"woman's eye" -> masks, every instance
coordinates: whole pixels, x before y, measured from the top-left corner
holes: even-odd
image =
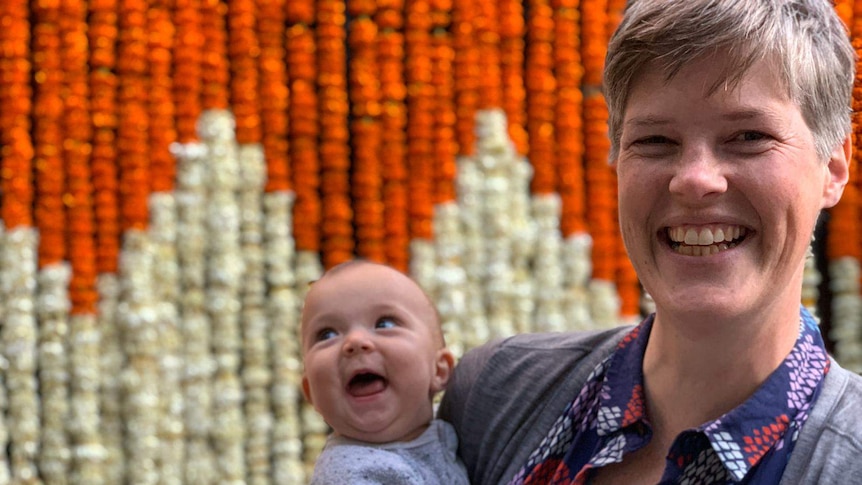
[[[734,137],[733,141],[750,142],[754,142],[766,140],[770,137],[762,132],[754,131],[746,131],[738,134]]]
[[[338,335],[333,329],[327,328],[319,331],[316,335],[316,340],[317,342],[328,340]]]
[[[665,144],[670,142],[670,140],[663,136],[655,135],[657,136],[649,136],[641,138],[635,141],[635,144],[642,145],[652,145]]]
[[[384,317],[376,321],[375,328],[381,329],[394,328],[397,326],[395,320],[390,317]]]

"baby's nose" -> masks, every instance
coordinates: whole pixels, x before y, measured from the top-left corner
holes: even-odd
[[[359,330],[349,332],[347,335],[344,342],[343,351],[348,355],[361,352],[368,352],[373,348],[373,344],[367,332]]]

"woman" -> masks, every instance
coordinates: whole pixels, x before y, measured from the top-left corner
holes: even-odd
[[[633,0],[610,43],[606,61],[605,90],[610,116],[611,158],[618,173],[620,226],[625,246],[643,285],[655,300],[656,312],[636,327],[589,334],[527,335],[491,343],[467,354],[460,363],[441,406],[440,415],[454,424],[472,483],[754,483],[758,484],[859,483],[862,469],[862,378],[839,367],[827,354],[815,320],[800,304],[804,262],[819,212],[837,203],[848,180],[850,153],[849,105],[854,75],[854,53],[841,23],[828,0]]]

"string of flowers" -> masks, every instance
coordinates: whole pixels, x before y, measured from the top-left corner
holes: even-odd
[[[63,201],[66,179],[64,160],[64,147],[63,100],[64,80],[63,69],[68,68],[63,57],[60,22],[62,16],[59,3],[33,6],[33,62],[35,85],[33,94],[34,110],[33,137],[35,152],[36,174],[35,178],[36,196],[34,211],[35,224],[39,234],[39,303],[35,311],[40,323],[38,354],[40,371],[39,388],[44,405],[41,411],[41,417],[39,466],[49,481],[65,481],[68,475],[70,458],[68,438],[65,427],[69,412],[68,393],[68,357],[66,341],[66,330],[68,323],[68,295],[66,291],[69,275],[68,267],[62,265],[66,252],[66,215]]]
[[[382,168],[383,185],[382,189],[385,238],[384,238],[386,262],[403,272],[408,272],[409,252],[407,166],[405,158],[406,142],[405,130],[407,117],[405,101],[406,91],[403,69],[404,45],[404,36],[400,31],[404,25],[403,13],[404,7],[404,0],[384,0],[379,2],[374,18],[378,26],[377,46],[380,87],[380,115],[379,119],[381,136],[378,155]]]
[[[607,0],[598,0],[581,4],[582,61],[584,68],[584,140],[587,199],[590,203],[587,212],[588,226],[594,242],[592,254],[591,312],[597,324],[606,325],[616,321],[618,306],[615,295],[616,260],[618,256],[615,217],[614,173],[607,163],[609,144],[607,140],[607,108],[600,92],[602,71],[606,44]]]
[[[320,183],[318,154],[318,99],[315,81],[317,74],[315,53],[316,43],[311,25],[314,20],[314,0],[294,0],[286,3],[287,13],[286,62],[290,93],[288,113],[289,123],[289,155],[293,170],[293,186],[297,196],[294,208],[294,235],[298,251],[318,252],[320,248],[321,203],[318,190]],[[310,12],[310,15],[290,15],[294,10],[298,13]]]
[[[526,54],[527,125],[530,147],[529,157],[534,172],[531,184],[533,194],[549,194],[555,192],[557,179],[555,158],[554,119],[556,99],[556,82],[553,71],[554,62],[553,55],[554,25],[553,12],[548,0],[529,0],[527,4],[528,20]]]
[[[580,0],[552,0],[554,33],[553,38],[553,72],[556,79],[556,98],[554,120],[557,178],[556,190],[560,198],[560,213],[559,228],[563,242],[561,257],[563,268],[563,285],[565,289],[563,315],[569,329],[589,328],[590,320],[587,288],[591,275],[590,249],[593,243],[586,224],[586,202],[583,159],[584,153],[583,93],[581,87],[584,71],[581,63]]]
[[[640,284],[636,273],[630,261],[615,226],[617,254],[617,272],[616,276],[617,288],[620,298],[620,313],[623,318],[635,320],[639,319],[641,293]],[[608,0],[607,30],[604,43],[606,44],[612,34],[616,29],[621,19],[625,8],[626,0]],[[616,192],[616,183],[612,184]]]
[[[152,244],[154,272],[153,277],[154,299],[162,303],[156,307],[160,349],[158,386],[159,408],[158,434],[159,438],[159,454],[158,473],[161,480],[177,482],[183,478],[186,456],[183,409],[175,403],[182,402],[184,369],[178,364],[184,356],[181,335],[179,312],[176,303],[181,293],[179,262],[176,248],[177,234],[177,205],[174,193],[176,174],[176,160],[171,150],[172,143],[176,141],[178,135],[175,123],[176,114],[174,100],[175,91],[173,73],[175,45],[177,40],[176,27],[171,17],[174,6],[173,0],[151,0],[148,11],[148,69],[150,87],[148,100],[151,192],[149,199],[150,213],[149,234]]]
[[[428,14],[430,7],[428,0],[408,0],[404,3],[406,8],[405,79],[407,90],[407,153],[409,181],[409,223],[411,240],[420,239],[430,240],[433,236],[432,224],[433,210],[433,137],[434,115],[432,111],[434,98],[432,82],[431,49],[431,19]]]
[[[288,119],[287,112],[289,97],[287,86],[287,73],[284,61],[286,53],[284,43],[286,14],[285,9],[286,0],[257,0],[256,6],[257,14],[257,32],[260,48],[260,54],[258,63],[260,100],[259,104],[263,149],[266,156],[267,174],[265,190],[269,192],[290,190],[291,186],[290,165],[288,161]]]
[[[451,31],[453,47],[455,54],[453,62],[454,92],[456,111],[456,122],[455,135],[460,155],[470,155],[474,152],[475,144],[475,113],[478,106],[478,97],[479,79],[482,74],[479,70],[478,62],[479,54],[474,23],[477,14],[474,0],[460,0],[453,2]]]
[[[454,82],[453,65],[455,54],[453,47],[452,20],[453,2],[449,0],[435,0],[430,2],[431,32],[431,82],[434,94],[433,107],[434,118],[433,139],[434,176],[433,197],[434,202],[433,229],[434,238],[432,243],[425,246],[430,254],[433,250],[435,270],[427,278],[433,277],[433,289],[441,326],[448,345],[457,357],[463,353],[463,338],[464,296],[467,279],[463,264],[464,239],[461,229],[461,215],[457,202],[456,183],[458,167],[456,161],[458,146],[455,136],[456,114],[454,99]],[[422,247],[418,241],[416,246]]]
[[[476,9],[475,24],[478,53],[477,64],[480,75],[478,79],[478,109],[484,109],[499,108],[502,104],[502,92],[500,66],[500,37],[498,21],[498,5],[497,0],[474,0]]]
[[[607,21],[607,30],[606,34],[608,40],[619,24],[622,18],[626,5],[627,0],[608,0],[607,8],[608,10]]]
[[[157,355],[159,344],[157,331],[151,326],[155,323],[148,316],[153,300],[151,273],[152,255],[144,232],[149,222],[148,202],[150,187],[148,132],[149,122],[147,109],[149,88],[147,49],[148,45],[147,2],[140,0],[121,0],[117,13],[119,30],[116,72],[119,80],[117,145],[118,151],[121,229],[124,233],[124,247],[120,255],[119,276],[124,287],[136,289],[121,295],[126,304],[118,316],[118,321],[123,332],[122,342],[128,358],[127,377],[123,382],[127,398],[124,402],[123,417],[127,425],[124,442],[128,460],[127,477],[132,482],[148,483],[157,475],[159,415],[158,384],[159,373]]]
[[[171,5],[174,0],[153,0],[148,11],[148,47],[147,51],[149,74],[149,90],[148,105],[149,127],[150,167],[151,191],[156,192],[169,192],[173,190],[176,173],[175,160],[170,151],[170,146],[177,138],[173,92],[172,50],[175,39],[175,27],[171,17]]]
[[[830,287],[832,291],[831,302],[831,325],[830,336],[835,340],[835,353],[842,365],[858,372],[862,372],[862,309],[862,270],[859,265],[862,260],[862,236],[860,232],[862,217],[858,164],[862,161],[862,156],[855,150],[850,167],[850,177],[841,200],[830,210],[829,229],[826,245],[826,253],[829,263]],[[862,52],[862,19],[860,15],[853,17],[854,9],[851,1],[836,2],[835,7],[839,15],[850,30],[852,42],[858,54]],[[857,77],[854,84],[852,104],[853,138],[854,147],[862,132],[859,111],[862,107],[862,76],[858,71],[862,65],[857,56]],[[817,295],[816,291],[804,291],[803,298],[815,299]],[[862,1],[855,6],[862,12]]]
[[[7,366],[0,381],[8,391],[4,405],[4,419],[0,420],[0,444],[9,452],[0,463],[0,473],[10,477],[13,482],[28,483],[37,475],[36,460],[39,441],[39,397],[37,393],[36,366],[37,330],[35,316],[31,303],[35,298],[34,294],[38,239],[34,230],[28,228],[33,222],[32,206],[33,198],[32,175],[33,144],[30,133],[31,97],[30,30],[28,0],[0,2],[0,42],[5,62],[0,63],[0,73],[3,81],[0,86],[0,143],[3,147],[0,159],[3,168],[0,180],[1,214],[6,229],[0,247],[0,263],[6,283],[3,289],[4,323],[0,331],[0,342],[4,349]]]
[[[434,155],[434,203],[438,205],[456,201],[455,182],[457,172],[456,157],[458,149],[454,134],[455,111],[454,100],[454,82],[452,65],[454,56],[451,36],[448,32],[450,22],[451,0],[437,1],[432,2],[432,18],[436,23],[432,25],[431,48],[432,76],[431,81],[435,93],[433,149]]]
[[[229,0],[226,17],[229,41],[228,45],[229,85],[230,90],[229,107],[234,114],[236,125],[236,139],[239,144],[261,143],[262,130],[258,96],[259,91],[258,58],[260,48],[255,27],[256,19],[255,0]]]
[[[236,135],[240,176],[238,203],[241,216],[239,231],[240,253],[244,262],[244,284],[238,292],[242,310],[239,316],[240,334],[233,337],[240,339],[242,366],[239,370],[244,394],[241,403],[245,425],[245,474],[241,478],[254,482],[261,482],[267,479],[270,470],[268,453],[271,416],[269,411],[268,382],[260,377],[269,373],[267,346],[268,323],[260,303],[264,300],[266,287],[262,241],[261,200],[266,174],[262,141],[261,108],[258,96],[262,74],[260,53],[261,45],[256,20],[259,14],[255,0],[232,0],[229,4],[228,22],[230,43],[229,48],[231,71],[231,105],[236,117]]]
[[[260,54],[257,61],[262,154],[260,173],[256,173],[257,163],[241,166],[245,187],[243,203],[249,205],[247,220],[243,225],[244,254],[249,255],[246,272],[258,284],[248,285],[243,294],[243,375],[247,429],[246,459],[250,483],[266,483],[273,476],[274,462],[281,464],[282,460],[271,452],[274,442],[282,443],[283,435],[275,435],[271,388],[274,381],[274,363],[279,362],[272,354],[287,353],[291,357],[296,354],[296,344],[280,346],[284,334],[296,328],[287,324],[296,320],[273,309],[283,306],[283,297],[293,283],[291,272],[294,261],[293,246],[287,243],[292,239],[290,215],[292,194],[287,192],[290,188],[287,137],[288,130],[287,119],[288,95],[284,62],[285,0],[257,0],[255,4],[256,14],[256,31]],[[263,211],[255,208],[258,197],[263,204]],[[260,194],[261,187],[266,193]]]
[[[215,23],[219,20],[216,12],[199,0],[173,0],[175,32],[172,56],[174,72],[173,81],[173,98],[177,143],[170,147],[176,159],[175,201],[177,212],[176,219],[168,218],[168,211],[160,212],[163,219],[157,227],[164,227],[164,239],[170,237],[169,224],[176,224],[176,257],[179,264],[179,278],[182,283],[182,293],[176,297],[178,314],[182,323],[176,330],[184,345],[181,351],[184,376],[179,391],[184,404],[182,411],[182,447],[165,446],[165,452],[177,455],[168,460],[168,464],[182,463],[181,476],[195,477],[203,482],[213,481],[216,474],[215,460],[210,442],[213,391],[212,380],[213,359],[211,353],[211,326],[204,306],[206,251],[205,234],[206,180],[204,180],[206,150],[198,135],[198,122],[202,113],[204,83],[209,84],[211,89],[219,90],[219,84],[212,81],[211,73],[203,74],[218,58],[211,58],[205,66],[205,57],[211,56],[207,40],[217,38],[218,33],[207,33],[212,24],[210,18],[216,14]],[[175,444],[177,436],[163,432],[164,437]],[[215,50],[212,55],[219,56],[220,52]]]
[[[240,249],[244,266],[240,295],[241,311],[239,316],[241,333],[235,337],[240,341],[242,364],[240,369],[243,388],[242,404],[245,424],[244,447],[246,473],[241,479],[249,483],[269,483],[271,471],[270,460],[272,421],[272,415],[270,411],[270,371],[269,338],[271,329],[264,305],[268,295],[266,263],[266,248],[264,242],[264,227],[266,214],[263,210],[264,188],[267,175],[262,146],[258,144],[239,145],[238,157],[240,162],[238,201],[240,215]]]
[[[202,69],[204,38],[201,27],[200,0],[174,0],[173,20],[175,31],[172,56],[173,66],[173,101],[177,143],[194,142],[197,138],[196,124],[201,112]]]
[[[227,34],[225,16],[227,7],[226,3],[202,0],[200,6],[201,27],[206,54],[202,58],[201,68],[202,84],[201,102],[203,109],[224,109],[228,107],[230,94],[228,86],[230,75],[227,54]]]
[[[63,146],[67,175],[68,236],[71,277],[68,288],[72,315],[69,322],[69,342],[70,406],[76,418],[67,424],[73,448],[70,454],[72,461],[72,478],[83,483],[102,483],[102,463],[104,456],[99,425],[99,335],[95,317],[98,299],[94,217],[90,162],[92,129],[89,99],[87,19],[86,4],[76,0],[66,0],[61,4],[60,28],[63,45],[62,51],[65,76],[64,127],[66,138]]]
[[[114,142],[117,126],[117,96],[118,80],[114,70],[116,63],[117,20],[115,12],[117,7],[117,0],[107,0],[100,2],[89,2],[88,27],[90,101],[93,131],[91,160],[96,241],[96,257],[97,269],[100,274],[116,273],[120,239],[117,167],[117,147]]]
[[[378,156],[381,141],[380,106],[380,81],[377,57],[378,27],[374,19],[377,7],[374,2],[347,0],[347,10],[351,20],[348,26],[347,44],[350,55],[348,70],[349,98],[351,108],[350,137],[352,156],[351,194],[354,213],[356,234],[356,251],[359,256],[373,261],[386,262],[385,251],[384,204],[382,196],[382,168]]]
[[[318,92],[315,85],[318,72],[316,54],[317,44],[314,33],[315,0],[292,0],[285,3],[286,23],[287,72],[290,94],[288,111],[289,127],[289,150],[296,201],[293,207],[293,231],[297,252],[294,297],[299,301],[303,298],[309,282],[317,278],[321,272],[319,252],[321,247],[321,210],[319,162],[318,158],[319,136]],[[275,393],[273,397],[273,409],[276,421],[273,440],[277,441],[283,436],[285,446],[277,448],[274,458],[274,476],[289,480],[293,477],[304,477],[306,468],[311,466],[325,439],[326,425],[301,398],[298,393],[299,374],[301,367],[298,360],[299,352],[294,346],[294,352],[283,359],[280,351],[274,354],[274,388],[285,391]],[[297,315],[287,309],[278,314],[287,314],[284,327],[275,326],[276,337],[294,330],[288,341],[295,342]]]
[[[101,477],[105,483],[118,483],[124,473],[120,387],[114,373],[123,360],[113,309],[117,304],[118,293],[109,289],[117,287],[115,275],[118,269],[120,236],[117,162],[117,148],[114,142],[117,128],[117,96],[118,80],[114,70],[116,65],[117,21],[117,0],[107,0],[99,2],[88,2],[87,27],[89,54],[89,81],[92,130],[92,150],[90,160],[93,195],[93,214],[95,226],[96,268],[99,278],[97,293],[99,297],[99,320],[96,324],[100,335],[100,367],[104,369],[100,376],[100,441],[103,449]]]
[[[0,180],[0,195],[2,202],[0,213],[7,229],[12,229],[32,225],[33,217],[32,210],[33,194],[31,162],[34,149],[30,133],[31,95],[30,78],[31,74],[30,53],[30,32],[28,0],[17,0],[3,3],[0,7],[4,28],[0,30],[0,38],[6,62],[0,64],[0,71],[3,75],[3,81],[0,85],[0,98],[3,108],[0,112],[0,143],[5,148],[0,154],[3,170]]]
[[[57,264],[64,260],[66,252],[65,235],[65,212],[62,199],[65,188],[65,173],[63,165],[63,140],[64,134],[62,125],[63,107],[62,92],[63,76],[60,52],[59,8],[58,4],[38,5],[34,7],[33,50],[33,64],[35,84],[33,96],[34,109],[33,136],[36,166],[35,185],[36,189],[34,210],[35,224],[40,234],[39,255],[40,267]]]
[[[564,237],[586,232],[586,206],[583,167],[581,163],[584,151],[582,108],[583,110],[583,98],[581,87],[583,72],[580,53],[579,0],[556,0],[552,2],[554,31],[553,38],[554,65],[553,70],[556,79],[557,97],[555,105],[554,124],[558,177],[557,190],[561,197],[561,215],[560,228]]]
[[[502,107],[507,116],[509,136],[513,142],[519,154],[527,154],[529,142],[526,128],[526,91],[524,81],[524,54],[525,46],[524,37],[525,31],[524,4],[523,0],[507,0],[499,3],[499,22],[501,65]]]
[[[316,27],[317,55],[319,74],[317,79],[320,101],[320,145],[322,212],[322,258],[324,267],[328,268],[352,258],[355,247],[353,226],[354,216],[350,196],[350,159],[348,118],[350,110],[347,88],[346,55],[345,45],[346,29],[345,3],[341,0],[318,0],[317,5]]]
[[[144,0],[122,0],[119,5],[118,17],[119,21],[118,54],[116,69],[119,81],[118,102],[118,124],[116,144],[118,148],[120,211],[121,229],[146,229],[148,222],[148,199],[150,187],[149,147],[148,142],[149,121],[147,109],[149,91],[147,47],[147,6]]]
[[[854,9],[854,0],[834,0],[834,7],[839,17],[847,27],[849,30],[851,28],[853,23]]]

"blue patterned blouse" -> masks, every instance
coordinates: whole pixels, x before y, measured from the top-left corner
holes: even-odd
[[[819,393],[823,378],[829,369],[829,360],[817,323],[810,313],[802,307],[799,337],[789,355],[748,400],[719,418],[679,434],[669,450],[661,484],[778,484],[802,426]],[[642,360],[653,322],[651,315],[621,341],[616,351],[595,368],[577,397],[566,408],[545,438],[510,484],[587,484],[593,469],[621,461],[625,455],[639,449],[649,442],[652,435],[651,426],[644,411]]]

